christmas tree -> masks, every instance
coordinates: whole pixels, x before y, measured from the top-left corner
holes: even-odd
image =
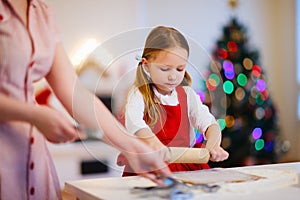
[[[212,53],[212,60],[208,68],[207,78],[204,82],[204,103],[208,105],[217,119],[222,131],[222,147],[226,149],[230,154],[229,159],[223,162],[209,164],[214,167],[230,167],[257,164],[261,164],[274,163],[278,161],[278,155],[280,147],[278,147],[279,130],[276,110],[267,87],[267,79],[259,59],[259,54],[257,50],[251,48],[248,42],[247,31],[245,27],[239,23],[236,17],[232,17],[229,23],[223,29],[223,35],[217,42],[216,47]]]

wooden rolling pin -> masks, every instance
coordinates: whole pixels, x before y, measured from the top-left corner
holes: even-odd
[[[177,147],[169,147],[170,149],[171,156],[170,163],[207,163],[209,160],[210,156],[209,151],[205,148],[195,148]]]

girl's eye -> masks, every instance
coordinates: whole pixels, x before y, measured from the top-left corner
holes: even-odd
[[[168,71],[168,68],[161,68],[162,71]]]
[[[177,71],[181,72],[185,70],[187,68],[184,66],[180,66],[182,67],[178,67],[177,70]]]

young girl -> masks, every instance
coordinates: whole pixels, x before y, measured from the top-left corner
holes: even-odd
[[[173,28],[161,26],[158,26],[151,31],[147,37],[143,53],[137,68],[136,79],[128,94],[125,110],[125,125],[129,132],[136,135],[143,141],[158,151],[166,146],[172,147],[194,147],[195,143],[195,137],[194,128],[199,129],[204,135],[206,139],[206,148],[210,151],[210,161],[222,161],[228,158],[228,153],[220,146],[221,140],[221,132],[218,124],[213,116],[209,111],[207,106],[203,105],[199,97],[190,86],[192,81],[190,76],[186,70],[186,66],[189,53],[189,46],[187,41],[181,33]],[[173,163],[169,165],[171,171],[186,171],[210,168],[207,164],[201,164]],[[124,161],[120,155],[117,163],[120,165],[125,165],[123,176],[134,175],[131,168]]]

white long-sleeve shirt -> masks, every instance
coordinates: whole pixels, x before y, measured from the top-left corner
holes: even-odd
[[[213,124],[217,123],[214,116],[210,113],[208,107],[201,102],[200,98],[191,87],[187,86],[183,86],[187,96],[188,117],[190,125],[190,141],[191,141],[190,145],[193,146],[195,143],[195,135],[194,128],[197,128],[201,133],[205,133],[208,127]],[[137,88],[134,88],[129,91],[128,100],[126,105],[125,120],[125,125],[130,133],[135,134],[139,130],[145,128],[150,128],[143,119],[144,115],[144,110],[145,106],[144,101],[142,95]],[[154,92],[161,104],[175,106],[179,103],[177,94],[176,89],[172,91],[171,95],[161,95],[154,87]]]

